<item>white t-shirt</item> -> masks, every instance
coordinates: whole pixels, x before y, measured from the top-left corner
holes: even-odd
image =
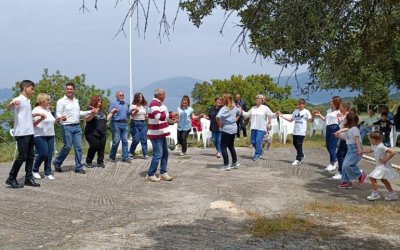
[[[329,112],[329,109],[325,119],[326,126],[332,125],[335,124],[339,124],[338,114],[339,116],[341,115],[339,110],[337,110]]]
[[[292,113],[292,119],[293,119],[295,123],[293,133],[293,135],[306,136],[307,126],[307,121],[311,119],[312,117],[311,113],[306,109],[301,110],[297,109]]]
[[[145,120],[147,112],[146,113],[146,108],[143,106],[139,106],[132,104],[130,107],[130,111],[131,111],[137,107],[139,108],[139,110],[133,117],[131,114],[131,119],[134,120]]]
[[[32,114],[32,110],[31,106],[30,101],[26,96],[20,95],[12,100],[12,102],[16,101],[17,99],[20,103],[21,104],[15,107],[14,107],[13,111],[15,116],[14,127],[14,136],[20,136],[33,135],[34,133]]]
[[[347,133],[345,137],[346,137],[346,144],[356,144],[355,140],[353,139],[356,137],[357,137],[361,138],[360,133],[360,129],[359,131],[358,127],[355,126],[351,128],[346,132],[344,133]]]
[[[373,151],[376,162],[376,166],[382,165],[381,161],[384,160],[386,160],[387,156],[387,154],[386,152],[388,148],[382,143],[379,143],[381,144],[371,146],[371,147]],[[392,166],[390,161],[388,161],[383,165],[386,167],[391,168]]]
[[[273,115],[273,114],[269,107],[265,105],[260,105],[259,107],[255,106],[254,106],[247,112],[243,111],[243,116],[247,118],[250,117],[251,129],[265,131],[267,130],[268,119],[270,119],[268,117]]]
[[[35,107],[32,111],[32,113],[37,113],[44,114],[46,115],[46,119],[45,119],[39,123],[35,128],[34,126],[34,135],[35,137],[40,136],[54,136],[55,134],[54,125],[56,120],[52,114],[49,109],[43,109],[42,107],[38,106],[39,107]],[[35,117],[34,121],[40,119],[40,117]]]

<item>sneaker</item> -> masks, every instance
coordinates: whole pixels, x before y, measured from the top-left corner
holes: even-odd
[[[182,152],[178,155],[181,156],[183,156],[187,154]]]
[[[55,179],[53,175],[47,175],[46,174],[45,179],[51,180],[54,180]]]
[[[253,161],[259,161],[261,159],[259,157],[255,157],[254,156]]]
[[[93,168],[94,167],[93,163],[87,163],[85,164],[87,168]]]
[[[359,176],[358,181],[359,179],[359,185],[363,185],[367,176],[365,173],[363,173]]]
[[[171,151],[173,151],[176,147],[176,145],[170,145],[168,146]]]
[[[217,158],[221,158],[221,153],[218,152],[216,155]]]
[[[336,165],[335,164],[331,165],[333,164],[329,164],[324,170],[329,171],[334,171],[336,169]]]
[[[142,158],[147,159],[149,158],[148,155],[143,155],[145,156]]]
[[[372,201],[376,200],[381,198],[380,194],[378,193],[380,192],[372,192],[367,198],[367,200]]]
[[[291,165],[293,166],[297,166],[302,164],[302,162],[297,160],[294,161],[294,163],[293,161]]]
[[[390,192],[389,194],[385,196],[385,200],[388,201],[398,200],[398,196],[397,193],[393,192]]]
[[[219,170],[224,171],[229,171],[231,169],[230,164],[226,165],[223,165],[219,167]]]
[[[332,178],[332,179],[341,180],[342,179],[342,175],[340,173],[336,173]]]
[[[59,164],[54,161],[52,162],[56,172],[63,172],[63,171],[60,164]]]
[[[105,168],[105,164],[103,163],[98,163],[97,167]]]
[[[41,177],[39,173],[37,172],[33,172],[32,174],[35,179],[41,179]]]
[[[232,169],[238,169],[240,165],[240,163],[238,162],[234,163],[232,163],[231,168]]]
[[[110,162],[115,163],[116,162],[115,159],[109,158],[109,160]]]
[[[128,158],[131,160],[135,159],[134,158],[133,154],[129,154]]]
[[[336,187],[344,189],[351,189],[352,187],[352,183],[350,182],[342,182]]]
[[[159,179],[158,177],[154,175],[150,176],[146,175],[145,180],[146,181],[155,182],[159,182],[160,181],[160,177]]]
[[[122,162],[127,163],[131,163],[131,161],[128,157],[128,159],[123,159]]]
[[[159,177],[160,180],[171,181],[173,178],[167,173],[163,173],[165,174],[160,174],[160,179]]]

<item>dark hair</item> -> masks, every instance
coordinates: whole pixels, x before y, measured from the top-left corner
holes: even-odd
[[[388,117],[387,116],[388,114],[386,112],[382,112],[381,115],[382,116]]]
[[[102,104],[102,102],[100,106],[101,107],[97,107],[99,99],[100,100],[101,100],[100,96],[96,95],[94,96],[92,96],[90,102],[89,106],[93,107],[94,108],[101,108]]]
[[[132,104],[136,105],[140,105],[144,106],[147,105],[147,102],[144,97],[142,93],[138,92],[140,93],[136,93],[134,96],[134,101],[133,99]],[[142,101],[140,102],[139,103],[139,98],[142,97]]]
[[[306,104],[306,102],[304,98],[300,98],[299,100],[298,98],[298,103]]]
[[[24,89],[31,86],[35,87],[35,83],[33,81],[29,80],[23,80],[20,84],[20,88],[21,92],[25,90]]]
[[[190,100],[189,96],[185,95],[184,95],[181,100],[180,108],[181,107],[182,109],[182,102],[185,100],[187,100],[188,104],[189,107],[190,105]]]
[[[376,140],[380,142],[381,142],[382,138],[382,133],[379,131],[376,131],[369,133],[369,138],[372,139]]]
[[[335,97],[332,97],[332,101],[334,105],[336,110],[338,110],[340,106],[340,104],[342,101],[341,97],[337,96],[333,96]]]
[[[75,88],[75,84],[71,82],[69,82],[65,84],[65,87],[70,86],[72,86],[74,90]]]
[[[347,128],[351,128],[357,126],[359,122],[359,118],[356,114],[350,113],[349,112],[346,116],[346,126]]]
[[[214,101],[217,101],[218,99],[222,99],[222,97],[218,96],[216,97],[215,97]],[[400,107],[400,106],[399,105],[399,107]]]

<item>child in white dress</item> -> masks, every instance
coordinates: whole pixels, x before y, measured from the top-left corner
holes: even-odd
[[[381,136],[382,137],[381,133],[377,132],[372,132],[374,133],[369,134],[369,139],[371,144],[371,148],[363,149],[363,153],[372,153],[373,151],[376,161],[376,166],[374,170],[368,175],[370,179],[372,188],[372,193],[366,198],[371,201],[381,198],[380,194],[377,190],[377,180],[381,180],[384,185],[388,189],[389,193],[385,198],[386,201],[398,200],[398,196],[396,192],[394,192],[388,179],[394,179],[400,176],[392,166],[390,160],[394,156],[395,152],[391,149],[387,148],[382,142]]]

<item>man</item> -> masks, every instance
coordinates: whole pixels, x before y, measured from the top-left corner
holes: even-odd
[[[98,110],[94,108],[89,111],[80,111],[79,101],[74,95],[75,87],[75,83],[67,83],[65,86],[65,96],[57,101],[56,112],[56,118],[61,119],[61,131],[64,145],[58,155],[53,162],[54,167],[57,172],[63,172],[61,166],[71,149],[74,145],[75,157],[75,173],[82,174],[86,173],[83,169],[83,164],[81,163],[82,157],[82,148],[81,144],[82,140],[82,132],[80,124],[80,116],[85,116],[91,114],[96,114]]]
[[[109,120],[111,120],[112,144],[110,155],[109,157],[111,161],[115,162],[116,155],[120,141],[122,141],[122,162],[130,163],[131,162],[129,158],[128,151],[128,124],[127,119],[129,113],[128,106],[124,100],[124,93],[120,91],[117,91],[116,96],[116,100],[110,104],[109,112]]]
[[[379,120],[379,118],[376,114],[373,108],[370,108],[368,111],[368,116],[370,117],[365,118],[361,123],[360,130],[361,140],[363,140],[367,134],[372,132],[372,129],[373,123]]]
[[[167,107],[163,104],[165,97],[165,91],[159,88],[155,90],[153,99],[149,106],[150,109],[148,125],[148,130],[147,135],[151,142],[153,147],[153,157],[149,167],[145,181],[159,182],[161,180],[171,181],[172,177],[168,175],[167,171],[168,153],[168,148],[166,138],[170,134],[168,131],[169,122],[176,122],[178,115],[177,113],[169,113]],[[161,159],[160,168],[160,177],[155,176],[156,170]]]
[[[246,125],[244,119],[243,115],[240,115],[240,116],[237,122],[237,138],[240,138],[240,131],[243,130],[243,136],[246,137],[247,137]],[[247,111],[245,102],[241,98],[240,94],[236,94],[235,99],[235,103],[236,107],[241,108],[241,110],[246,111]]]
[[[33,121],[28,118],[33,117],[40,116],[39,120],[35,121],[36,125],[47,117],[43,114],[32,114],[32,110],[29,98],[34,92],[35,84],[29,80],[23,80],[20,84],[20,88],[21,92],[19,96],[13,99],[7,106],[8,110],[13,110],[15,116],[14,129],[14,136],[17,142],[18,156],[13,164],[6,183],[8,185],[12,188],[21,188],[16,179],[21,166],[25,161],[25,170],[26,172],[24,185],[38,187],[41,185],[36,183],[32,175],[32,169],[34,158],[34,126]]]

